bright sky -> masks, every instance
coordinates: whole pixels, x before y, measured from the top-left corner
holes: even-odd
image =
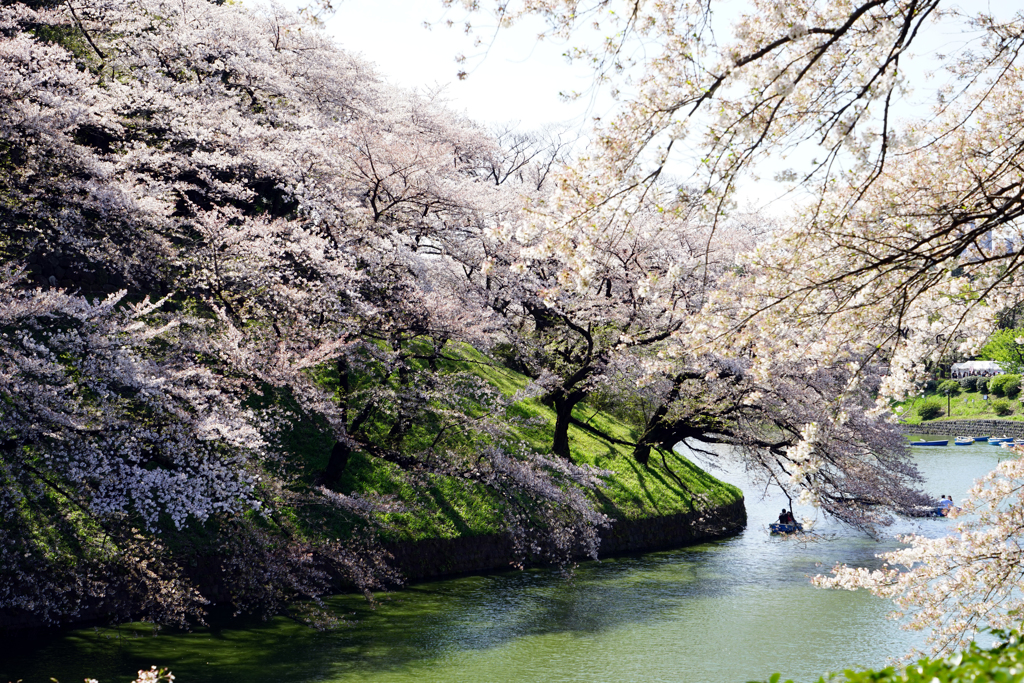
[[[341,47],[360,54],[376,65],[384,78],[398,85],[422,90],[441,86],[452,108],[481,123],[517,123],[521,129],[536,129],[550,123],[565,125],[584,134],[594,116],[608,117],[615,105],[607,94],[593,98],[587,95],[568,103],[558,93],[576,90],[587,92],[594,75],[583,65],[569,65],[563,55],[567,45],[557,40],[538,41],[536,37],[546,27],[539,21],[499,31],[484,56],[457,24],[465,17],[458,9],[448,16],[438,0],[334,0],[335,12],[326,17],[326,30]],[[776,214],[796,199],[770,178],[785,167],[807,165],[816,154],[812,149],[768,165],[757,182],[744,183],[743,201],[766,208]],[[947,31],[936,31],[929,40],[935,44],[918,47],[922,56],[910,69],[916,92],[908,99],[921,103],[931,100],[933,84],[926,83],[925,73],[933,54],[962,46],[962,24],[956,24]],[[1000,0],[999,10],[1008,14],[1020,9],[1024,0]],[[292,9],[312,4],[314,0],[277,0]],[[900,111],[910,115],[916,108],[910,102],[900,105]],[[465,65],[457,64],[454,58],[462,53],[469,58]],[[467,79],[459,81],[456,75],[462,68],[470,72]],[[241,0],[249,6],[260,4],[261,0]],[[452,29],[445,25],[447,18],[457,22]],[[433,29],[424,28],[424,21],[433,24]]]
[[[560,91],[586,90],[592,82],[592,75],[585,67],[569,65],[562,55],[567,46],[557,41],[535,39],[544,28],[539,22],[500,31],[484,59],[473,59],[483,48],[475,48],[460,27],[448,28],[444,22],[449,18],[456,22],[462,16],[458,12],[446,17],[440,2],[419,0],[334,0],[335,12],[326,18],[327,32],[345,49],[361,54],[376,65],[386,79],[398,85],[421,89],[442,86],[454,110],[466,112],[472,119],[486,123],[519,122],[521,128],[534,129],[549,123],[567,123],[578,129],[587,128],[590,116],[603,114],[587,97],[566,104],[559,95]],[[311,0],[283,0],[284,7],[294,8],[309,4]],[[463,53],[469,58],[465,65],[456,64],[455,57]],[[465,80],[458,80],[457,73],[464,68],[471,73]],[[258,0],[244,0],[247,5],[256,5]],[[434,24],[429,30],[423,26],[425,21]],[[604,98],[606,112],[611,100]]]

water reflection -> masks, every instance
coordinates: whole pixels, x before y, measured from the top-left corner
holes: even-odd
[[[891,538],[875,540],[820,519],[816,528],[833,540],[807,543],[768,536],[766,529],[786,500],[747,494],[749,528],[738,537],[685,549],[585,564],[568,580],[556,572],[537,570],[470,577],[418,585],[385,597],[375,610],[353,595],[335,598],[331,604],[352,619],[352,625],[322,634],[283,619],[244,622],[221,620],[216,627],[185,634],[132,638],[129,631],[79,631],[45,642],[8,639],[0,645],[0,681],[82,680],[87,674],[106,682],[129,680],[134,671],[157,663],[172,668],[181,682],[443,681],[699,681],[731,683],[765,678],[776,670],[803,682],[848,665],[876,666],[923,643],[921,635],[905,633],[885,618],[889,604],[865,594],[815,590],[806,578],[839,562],[871,566],[876,554],[897,546]],[[973,479],[989,471],[1004,453],[991,446],[915,449],[928,492],[961,499]],[[948,532],[948,519],[900,520],[892,531],[937,536]],[[715,474],[748,489],[740,467],[733,465]]]

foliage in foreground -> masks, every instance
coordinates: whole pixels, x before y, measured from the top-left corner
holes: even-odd
[[[996,630],[995,635],[1003,640],[990,648],[982,648],[972,642],[965,650],[942,658],[923,658],[905,667],[891,666],[876,670],[845,670],[840,674],[833,674],[820,678],[818,683],[920,683],[974,683],[978,681],[989,681],[1001,683],[1019,683],[1024,680],[1024,649],[1019,631],[1014,631],[1008,634]],[[768,679],[768,683],[781,683],[781,674],[775,674]],[[794,683],[789,679],[784,683]]]

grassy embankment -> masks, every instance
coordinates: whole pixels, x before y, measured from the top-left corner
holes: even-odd
[[[413,483],[413,476],[386,462],[357,452],[350,460],[338,488],[341,492],[388,496],[408,510],[382,515],[382,540],[405,541],[491,534],[501,531],[500,502],[489,488],[451,477],[430,475],[428,486]],[[601,511],[616,519],[644,519],[683,513],[709,505],[716,506],[739,500],[742,491],[716,479],[677,453],[669,454],[665,461],[685,486],[681,486],[665,469],[657,456],[648,469],[635,462],[626,446],[609,442],[575,427],[569,429],[574,461],[613,471],[603,488],[591,494]],[[462,347],[455,352],[466,362],[449,364],[449,369],[472,372],[510,396],[527,385],[528,377],[494,364],[472,348]],[[534,418],[531,425],[517,428],[515,436],[535,452],[546,452],[551,443],[554,413],[534,398],[516,403],[512,409],[520,418]],[[327,435],[313,425],[301,425],[293,432],[288,451],[307,460],[310,472],[324,469],[332,443]],[[585,403],[578,407],[575,416],[609,435],[627,441],[635,438],[631,425]],[[428,444],[433,434],[411,434],[412,446],[417,438]]]
[[[898,405],[903,408],[901,421],[907,424],[917,425],[922,423],[946,420],[994,419],[1024,421],[1024,407],[1019,397],[1012,399],[996,397],[989,394],[987,400],[982,399],[983,393],[969,391],[950,397],[949,409],[947,413],[947,397],[934,392],[927,392],[922,396],[910,398]],[[931,401],[941,403],[942,413],[932,420],[923,420],[917,409]],[[1005,415],[998,415],[993,409],[993,404],[997,401],[1005,401],[1013,412]]]

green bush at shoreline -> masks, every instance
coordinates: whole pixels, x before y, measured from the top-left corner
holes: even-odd
[[[849,669],[839,674],[832,674],[818,679],[817,683],[831,683],[841,681],[845,683],[973,683],[983,681],[997,681],[1001,683],[1024,683],[1024,649],[1019,631],[1008,634],[995,633],[1004,641],[989,648],[982,648],[973,643],[964,651],[944,657],[922,658],[904,668],[892,666],[880,669],[860,671]],[[766,683],[779,683],[782,679],[780,674],[774,674]],[[793,683],[792,679],[784,683]]]

